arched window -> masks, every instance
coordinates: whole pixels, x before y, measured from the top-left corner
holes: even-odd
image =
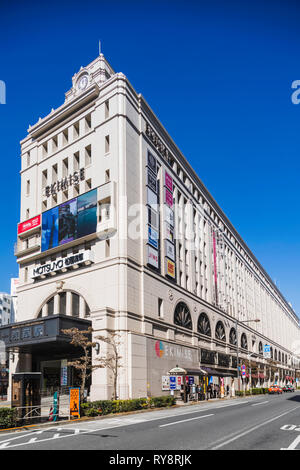
[[[272,360],[273,358],[273,349],[274,348],[270,347],[270,352]]]
[[[236,332],[235,328],[231,328],[229,335],[229,343],[236,346],[237,342]]]
[[[274,354],[274,358],[277,362],[277,351],[275,348]]]
[[[198,320],[198,332],[202,334],[207,336],[211,336],[211,329],[209,319],[207,315],[204,312],[200,314]]]
[[[281,361],[281,353],[279,350],[278,355],[278,361]]]
[[[189,309],[185,303],[183,302],[179,302],[176,307],[175,309],[174,316],[174,323],[179,326],[192,330],[192,321]]]
[[[226,338],[225,329],[223,323],[220,321],[218,321],[216,326],[215,335],[216,339],[226,342]]]
[[[247,349],[247,338],[245,333],[244,332],[241,336],[241,348],[243,349]]]
[[[37,318],[41,318],[43,316],[51,316],[55,314],[68,315],[68,314],[75,317],[79,317],[83,318],[89,316],[90,316],[90,309],[88,305],[85,300],[78,293],[72,292],[62,291],[48,299],[46,303],[40,310],[38,314]],[[69,295],[69,304],[70,312],[67,311],[67,298]],[[58,308],[58,312],[54,310]],[[58,299],[56,298],[58,295]]]

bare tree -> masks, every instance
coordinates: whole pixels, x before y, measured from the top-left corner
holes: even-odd
[[[99,340],[107,344],[109,349],[107,353],[106,353],[101,357],[96,359],[98,362],[98,367],[103,368],[109,368],[113,375],[113,399],[117,399],[117,384],[119,372],[120,368],[122,367],[120,363],[122,357],[119,353],[119,348],[121,343],[121,339],[119,333],[114,332],[110,332],[108,337],[101,335],[96,337],[95,339]]]
[[[63,333],[71,338],[70,344],[80,348],[83,350],[83,355],[78,358],[71,361],[68,361],[68,365],[73,367],[79,371],[79,376],[81,380],[81,402],[84,397],[84,391],[88,377],[90,376],[94,368],[100,367],[92,364],[91,348],[97,344],[90,339],[93,331],[92,327],[90,327],[86,330],[79,330],[78,328],[64,329],[62,331]]]

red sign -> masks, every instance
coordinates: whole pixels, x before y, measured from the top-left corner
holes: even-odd
[[[172,192],[173,192],[173,180],[171,176],[166,172],[165,173],[165,184],[168,189]]]
[[[36,227],[40,226],[41,222],[41,215],[39,215],[35,217],[20,223],[19,225],[18,223],[18,235],[19,235]]]
[[[169,207],[173,207],[173,196],[171,192],[166,188],[165,191],[165,200]]]

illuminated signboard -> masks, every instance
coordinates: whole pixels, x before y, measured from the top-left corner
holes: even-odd
[[[45,251],[55,247],[60,246],[69,242],[75,240],[92,233],[96,232],[97,222],[97,189],[95,189],[51,209],[42,214],[42,243],[41,250]]]
[[[39,215],[37,216],[25,221],[18,224],[18,235],[33,229],[41,225],[41,215]]]

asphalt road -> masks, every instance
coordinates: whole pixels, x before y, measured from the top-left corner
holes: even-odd
[[[0,450],[154,450],[174,450],[179,451],[191,450],[300,450],[300,392],[277,395],[270,395],[200,403],[195,405],[129,415],[68,424],[43,427],[29,431],[6,433],[0,433]]]

